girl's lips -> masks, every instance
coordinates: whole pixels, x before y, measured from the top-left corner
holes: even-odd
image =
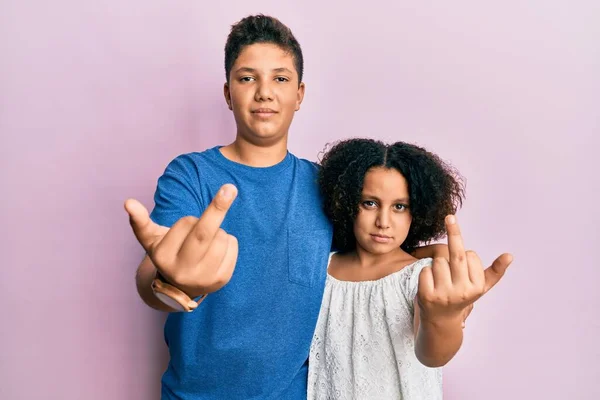
[[[375,234],[371,234],[371,236],[375,242],[382,243],[387,243],[391,241],[392,239],[391,237],[384,235]]]

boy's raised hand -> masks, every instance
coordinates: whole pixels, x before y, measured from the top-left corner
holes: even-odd
[[[165,279],[192,297],[213,292],[219,289],[229,282],[234,270],[238,254],[238,244],[237,239],[220,228],[229,208],[237,195],[237,188],[233,185],[227,184],[222,186],[213,200],[199,218],[191,216],[181,218],[170,228],[158,225],[152,221],[146,208],[138,200],[128,199],[124,204],[130,218],[130,223],[136,237],[158,270]]]

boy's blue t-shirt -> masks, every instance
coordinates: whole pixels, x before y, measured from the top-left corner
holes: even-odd
[[[162,380],[162,398],[190,400],[207,399],[306,399],[307,360],[323,294],[328,256],[332,240],[332,227],[324,213],[317,183],[317,165],[288,154],[282,162],[268,168],[254,168],[230,161],[216,147],[203,152],[181,155],[171,162],[159,180],[155,196],[155,207],[150,218],[160,225],[170,226],[184,216],[200,216],[224,183],[233,183],[238,189],[238,194],[220,227],[239,240],[239,252],[236,267],[230,282],[217,292],[210,294],[196,311],[189,313],[170,313],[165,324],[165,337],[170,353],[170,362]]]

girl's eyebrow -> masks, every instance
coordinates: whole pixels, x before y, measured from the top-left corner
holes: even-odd
[[[367,198],[372,199],[379,201],[381,200],[376,196],[372,195],[370,195],[367,193],[365,194],[364,194],[360,197],[363,199]],[[409,198],[403,197],[405,198],[400,198],[393,201],[395,202],[401,203],[405,203],[409,202]]]

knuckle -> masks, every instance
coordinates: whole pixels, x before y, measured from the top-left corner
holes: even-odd
[[[173,284],[177,286],[183,286],[185,285],[187,281],[185,276],[186,275],[177,270],[172,272],[169,276],[169,277]]]
[[[456,261],[460,263],[463,263],[466,259],[466,254],[461,252],[460,252],[456,254],[455,254],[453,258]]]
[[[194,236],[200,241],[205,241],[209,239],[209,233],[207,229],[204,225],[198,225],[194,230]]]
[[[213,204],[216,210],[220,211],[221,212],[226,212],[228,209],[227,204],[221,201],[215,201]]]
[[[164,249],[165,248],[157,248],[153,255],[153,260],[152,260],[156,267],[159,268],[163,269],[168,267],[170,257]]]
[[[435,257],[433,261],[433,267],[437,267],[445,265],[447,262],[445,258],[441,257]]]
[[[420,300],[426,303],[430,304],[435,302],[435,297],[432,292],[426,291],[419,294],[421,295],[419,296]]]
[[[217,286],[220,288],[224,286],[229,282],[230,278],[227,274],[221,271],[219,271],[214,282],[215,286]]]
[[[208,287],[212,287],[216,285],[217,284],[217,280],[215,275],[205,275],[203,281],[203,285]]]
[[[236,237],[230,234],[228,234],[228,239],[231,244],[236,246],[238,245],[238,241]]]
[[[193,216],[186,216],[181,219],[183,220],[187,223],[195,223],[197,220],[197,218]]]
[[[227,244],[228,242],[228,235],[223,229],[219,228],[215,235],[214,240],[213,238],[214,241],[219,243],[220,244]]]
[[[445,307],[449,306],[453,304],[453,299],[451,295],[449,294],[447,295],[441,296],[437,296],[436,301],[436,303],[441,305]]]
[[[226,285],[230,280],[230,276],[227,274],[225,275],[220,277],[219,281],[218,279],[219,284],[221,287]]]
[[[186,217],[182,217],[178,222],[179,222],[183,225],[188,226],[190,226],[196,223],[197,220],[198,219],[192,216],[184,216]]]

